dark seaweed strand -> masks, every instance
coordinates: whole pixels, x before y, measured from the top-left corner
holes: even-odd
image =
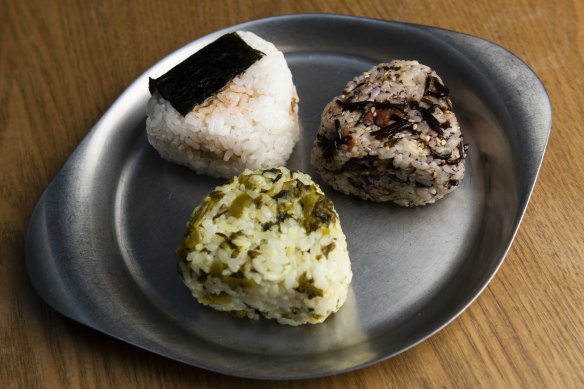
[[[317,136],[317,143],[318,147],[322,150],[322,155],[325,160],[329,160],[332,159],[335,150],[333,150],[334,144],[334,140],[327,137],[318,133]]]
[[[426,78],[425,85],[424,96],[429,95],[434,96],[439,98],[444,97],[448,97],[449,93],[448,87],[440,82],[437,77],[431,75]]]
[[[320,134],[317,134],[317,139],[318,145],[322,150],[322,154],[325,159],[328,160],[332,159],[333,155],[337,152],[340,145],[345,144],[351,141],[352,137],[349,135],[344,136],[343,137],[339,119],[334,120],[336,134],[332,139]]]
[[[375,137],[377,140],[381,140],[385,138],[389,139],[395,135],[400,132],[411,130],[413,129],[413,124],[396,115],[392,115],[390,118],[396,122],[372,132],[371,131],[371,135]]]
[[[339,142],[341,138],[341,132],[340,121],[337,119],[334,120],[336,134],[334,139],[333,140],[333,145],[335,153],[337,151],[338,151]]]
[[[444,136],[444,128],[450,127],[450,122],[448,121],[442,124],[436,119],[432,113],[433,110],[437,108],[442,110],[442,106],[435,104],[428,108],[422,108],[417,101],[411,101],[409,104],[409,108],[412,109],[419,110],[421,114],[423,119],[427,122],[431,129],[438,133],[440,136]]]
[[[463,140],[461,138],[461,142],[458,145],[460,155],[462,158],[466,157],[466,153],[469,147],[469,144],[463,144]]]
[[[425,80],[424,92],[423,95],[426,96],[428,94],[432,79],[432,76],[428,75]]]
[[[363,183],[359,181],[358,181],[353,177],[348,175],[347,180],[351,186],[352,185],[355,188],[359,190],[363,190],[365,189]],[[361,176],[361,178],[363,177],[365,176]]]
[[[465,157],[465,147],[462,142],[460,142],[457,147],[459,151],[459,157],[455,159],[449,159],[451,155],[451,152],[447,155],[441,155],[436,152],[433,150],[431,151],[431,155],[435,158],[439,159],[444,160],[445,163],[451,165],[455,165],[462,161]]]
[[[444,160],[446,161],[447,160],[451,157],[451,153],[450,153],[447,155],[442,155],[438,153],[434,150],[431,150],[431,154],[434,158]]]
[[[333,138],[329,138],[324,135],[317,134],[317,142],[319,147],[321,148],[323,157],[327,160],[331,159],[338,149],[339,142],[341,134],[340,123],[339,119],[335,119],[334,123],[335,123],[336,134]]]
[[[418,101],[413,100],[408,103],[408,108],[411,110],[421,110],[420,105]],[[422,100],[423,102],[423,97]]]
[[[348,176],[347,181],[355,188],[361,190],[365,190],[369,187],[375,186],[374,181],[377,182],[383,177],[386,177],[391,180],[397,183],[402,184],[408,184],[408,180],[402,180],[393,173],[388,172],[380,176],[373,177],[366,173],[360,175],[357,177]]]
[[[358,120],[357,119],[357,123],[359,123],[367,125],[364,121],[365,116],[370,112],[370,108],[368,108],[363,110],[362,110]]]
[[[336,136],[335,150],[337,150],[340,145],[348,143],[352,138],[350,135],[343,136],[342,134],[342,130],[340,125],[340,121],[337,119],[335,119],[334,124],[335,124]]]
[[[417,187],[424,188],[430,188],[434,185],[431,183],[423,183],[419,181],[414,181],[414,185]]]
[[[468,147],[468,145],[463,145],[463,144],[462,140],[458,145],[459,155],[461,155],[457,158],[453,160],[446,160],[445,163],[450,165],[454,165],[457,164],[462,161],[465,157],[465,152]]]
[[[342,166],[341,171],[359,171],[361,170],[366,171],[374,166],[374,163],[380,159],[377,156],[367,155],[360,158],[355,157],[351,158]]]
[[[400,70],[402,68],[399,66],[393,65],[391,66],[385,65],[377,68],[381,70],[387,71],[391,70],[396,71]]]
[[[409,181],[407,180],[403,180],[398,177],[394,174],[386,174],[387,177],[393,181],[399,183],[404,184],[408,184]]]
[[[340,122],[337,118],[335,121],[335,126],[337,133],[337,137],[338,141],[337,142],[337,146],[339,146],[343,144],[347,144],[352,140],[352,136],[348,135],[343,136],[342,134],[342,130],[340,126]]]
[[[425,121],[427,122],[431,129],[432,129],[440,135],[444,134],[443,128],[442,130],[441,124],[434,116],[431,112],[436,106],[436,105],[426,109],[421,107],[419,108],[422,116]]]
[[[461,162],[462,160],[462,158],[456,158],[458,159],[450,160],[446,160],[445,163],[449,165],[455,165]]]
[[[363,81],[355,86],[351,89],[350,90],[346,89],[344,89],[342,93],[344,94],[348,94],[357,89],[365,84],[365,81]]]
[[[149,89],[151,94],[157,92],[164,98],[169,101],[176,110],[184,116],[196,106],[202,103],[208,98],[218,93],[233,79],[244,72],[253,64],[264,56],[265,54],[249,46],[236,32],[224,35],[192,55],[157,79],[149,78]]]

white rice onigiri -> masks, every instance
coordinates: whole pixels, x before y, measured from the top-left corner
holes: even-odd
[[[233,312],[238,316],[257,319],[260,315],[288,325],[319,324],[342,306],[346,299],[352,274],[345,237],[332,202],[306,174],[281,167],[267,170],[246,171],[208,195],[194,212],[188,225],[187,234],[177,250],[179,257],[179,271],[184,282],[199,302],[219,310]]]
[[[298,110],[298,96],[290,72],[283,54],[271,43],[250,32],[238,31],[238,35],[251,47],[262,52],[264,56],[231,81],[217,94],[208,98],[184,116],[156,91],[148,101],[146,128],[148,140],[164,159],[189,167],[199,173],[222,177],[229,177],[241,173],[245,168],[256,169],[285,165],[299,137]]]

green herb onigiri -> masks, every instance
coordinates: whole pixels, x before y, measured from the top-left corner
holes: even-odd
[[[331,201],[306,173],[280,168],[266,170],[247,171],[210,193],[195,210],[188,225],[187,233],[177,250],[180,257],[179,270],[183,281],[200,303],[222,311],[230,311],[241,317],[256,319],[262,316],[276,320],[282,324],[295,325],[320,323],[342,306],[346,299],[352,275],[346,240],[341,228],[339,218]]]

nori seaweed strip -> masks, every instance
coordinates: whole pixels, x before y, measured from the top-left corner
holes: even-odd
[[[249,46],[236,32],[224,35],[192,55],[157,79],[149,78],[149,89],[151,94],[157,92],[165,99],[183,116],[187,114],[196,106],[202,103],[208,98],[218,93],[233,79],[244,72],[253,64],[264,56],[265,54]]]
[[[397,104],[386,102],[367,101],[353,102],[344,102],[340,100],[336,100],[336,103],[340,105],[343,110],[351,110],[349,111],[358,110],[367,110],[374,106],[376,109],[391,108],[397,109],[403,111],[406,104]]]

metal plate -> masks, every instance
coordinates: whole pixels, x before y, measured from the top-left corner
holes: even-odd
[[[397,354],[430,337],[461,313],[482,291],[503,261],[521,220],[539,170],[552,123],[549,100],[540,81],[524,63],[503,48],[474,37],[435,28],[354,17],[312,14],[277,17],[250,22],[210,34],[172,53],[139,77],[116,101],[77,148],[44,193],[31,218],[26,243],[27,270],[38,293],[59,312],[86,325],[153,352],[203,368],[237,376],[280,379],[303,378],[335,374],[365,366]],[[346,305],[322,325],[290,327],[266,320],[244,321],[199,305],[182,284],[176,272],[175,249],[192,210],[207,193],[224,181],[199,175],[162,160],[149,145],[144,134],[148,77],[159,75],[220,35],[232,30],[249,30],[276,44],[285,53],[299,91],[302,137],[287,166],[306,171],[319,181],[309,163],[309,154],[323,107],[350,78],[377,63],[395,59],[415,59],[437,70],[450,88],[454,106],[470,149],[465,180],[457,190],[435,205],[412,209],[362,201],[332,191],[326,184],[322,187],[333,199],[346,233],[355,276]]]

